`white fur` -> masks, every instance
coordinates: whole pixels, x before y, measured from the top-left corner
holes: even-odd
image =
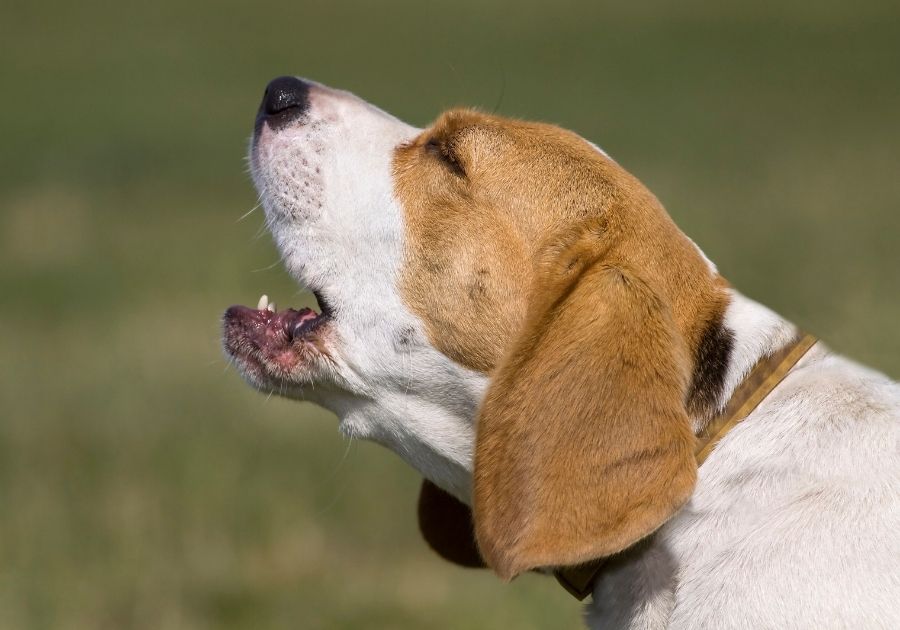
[[[887,378],[834,355],[819,343],[751,415],[724,438],[700,470],[698,486],[690,502],[648,542],[609,569],[597,583],[586,616],[590,628],[900,628],[900,430],[900,388]],[[392,191],[391,159],[394,148],[418,131],[347,93],[315,85],[310,95],[310,112],[303,121],[279,132],[264,129],[251,160],[270,228],[290,272],[303,284],[322,293],[334,308],[332,364],[309,379],[315,384],[287,390],[337,412],[344,432],[384,443],[434,482],[469,502],[475,413],[486,386],[486,378],[453,363],[428,343],[422,322],[405,307],[396,287],[403,251],[402,211]],[[762,306],[734,292],[724,323],[736,336],[722,406],[758,358],[783,346],[796,333],[793,326]]]
[[[329,351],[334,363],[312,378],[310,386],[287,391],[333,410],[340,418],[340,427],[347,435],[373,440],[391,448],[428,478],[466,502],[470,494],[475,409],[487,384],[485,377],[455,364],[428,343],[422,324],[403,304],[397,290],[397,275],[402,261],[403,243],[402,213],[392,190],[391,162],[394,149],[419,131],[348,93],[316,85],[311,89],[309,114],[303,120],[276,133],[264,126],[250,162],[270,229],[289,272],[304,286],[321,293],[333,309],[333,328],[337,337]]]

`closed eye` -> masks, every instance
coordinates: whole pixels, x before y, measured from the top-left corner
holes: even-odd
[[[455,174],[461,177],[466,177],[465,171],[450,147],[449,143],[440,141],[436,138],[432,137],[425,143],[424,147],[427,152],[435,156]]]

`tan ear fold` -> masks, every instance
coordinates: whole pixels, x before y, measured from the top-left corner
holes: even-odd
[[[546,263],[534,288],[526,321],[517,340],[495,373],[478,418],[474,481],[474,513],[477,539],[483,558],[505,580],[532,568],[576,565],[618,552],[653,532],[687,500],[695,484],[696,468],[692,453],[694,438],[684,406],[689,373],[688,353],[667,306],[650,284],[613,253],[599,252],[590,233]]]
[[[446,560],[465,567],[482,568],[486,566],[480,555],[475,541],[472,514],[469,507],[428,480],[423,480],[418,501],[418,521],[420,530],[428,545],[439,555]]]

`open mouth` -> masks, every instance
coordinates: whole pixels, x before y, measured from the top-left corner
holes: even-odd
[[[238,305],[228,308],[223,317],[223,333],[225,350],[248,374],[256,379],[265,380],[267,376],[285,378],[297,375],[297,369],[323,354],[322,336],[330,319],[330,311],[326,303],[317,295],[321,311],[317,312],[310,308],[277,310],[276,305],[263,295],[255,308]]]

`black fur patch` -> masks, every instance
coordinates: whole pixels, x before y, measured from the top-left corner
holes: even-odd
[[[701,338],[697,348],[692,379],[686,402],[688,412],[693,416],[706,417],[712,413],[722,394],[725,376],[729,365],[734,342],[733,332],[724,326],[722,314],[708,325]]]

